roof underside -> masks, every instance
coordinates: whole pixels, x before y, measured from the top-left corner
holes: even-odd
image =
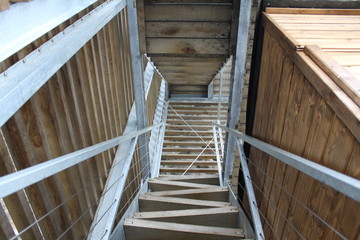
[[[191,93],[192,87],[183,87],[189,85],[196,85],[193,89],[201,90],[208,92],[206,86],[211,82],[216,74],[230,55],[234,47],[234,33],[237,28],[233,22],[236,23],[237,13],[234,9],[239,9],[233,5],[233,0],[216,0],[212,1],[196,0],[145,0],[143,8],[145,14],[139,14],[140,31],[142,40],[142,51],[149,56],[163,75],[170,85],[171,92],[181,94],[187,94]],[[142,6],[140,6],[140,13]]]

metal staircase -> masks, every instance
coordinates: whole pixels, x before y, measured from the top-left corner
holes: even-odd
[[[220,239],[241,239],[245,238],[243,229],[238,228],[238,222],[239,208],[233,206],[228,202],[229,196],[229,192],[228,187],[220,187],[217,175],[195,176],[175,176],[173,175],[165,176],[164,175],[154,179],[149,179],[148,186],[151,191],[139,196],[139,208],[140,212],[135,213],[133,217],[125,220],[124,226],[126,239],[130,240],[135,239]]]
[[[244,232],[239,226],[239,207],[229,202],[229,188],[220,186],[215,150],[215,142],[213,138],[212,124],[218,117],[218,104],[213,102],[171,102],[169,106],[160,171],[160,176],[148,180],[148,192],[141,194],[138,199],[139,207],[139,212],[133,214],[132,218],[125,219],[124,228],[126,239],[241,239],[245,237]],[[226,121],[226,111],[224,106],[224,110],[219,112],[219,116],[222,123]]]

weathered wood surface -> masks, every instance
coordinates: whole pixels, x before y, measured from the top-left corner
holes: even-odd
[[[359,149],[359,122],[360,112],[358,107],[333,81],[326,73],[303,52],[295,51],[284,34],[276,30],[276,25],[265,24],[265,32],[254,127],[253,136],[271,144],[358,179],[360,178],[359,171],[360,160]],[[249,164],[254,183],[254,187],[260,210],[266,219],[263,223],[266,237],[270,239],[297,239],[303,237],[307,239],[323,238],[336,240],[338,236],[314,215],[304,208],[304,205],[346,237],[355,240],[358,236],[359,220],[359,204],[292,168],[252,147]],[[332,55],[342,60],[347,58],[347,52],[336,52]],[[297,19],[297,15],[290,8],[289,20]],[[357,53],[351,52],[350,59],[343,61],[354,62],[353,57]],[[308,21],[319,18],[309,15]],[[346,16],[341,16],[343,23]],[[298,10],[305,14],[304,10]],[[282,9],[279,13],[286,11]]]

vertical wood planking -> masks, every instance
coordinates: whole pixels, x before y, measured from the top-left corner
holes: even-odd
[[[128,32],[126,20],[126,14],[123,10],[99,32],[67,63],[1,128],[5,139],[1,154],[2,160],[11,153],[11,161],[0,162],[9,165],[0,173],[4,175],[15,171],[15,167],[21,169],[82,148],[121,135],[124,128],[134,100],[130,61]],[[4,199],[16,228],[20,231],[39,218],[45,215],[65,201],[68,201],[39,222],[40,229],[35,225],[20,236],[25,239],[34,239],[41,238],[40,230],[46,239],[55,239],[67,230],[64,238],[83,239],[87,234],[110,168],[115,152],[115,147],[82,163],[8,197]],[[126,203],[133,196],[141,181],[139,160],[138,153],[133,158],[133,171],[128,189]],[[15,56],[19,59],[26,55],[57,32],[73,21],[77,17],[66,23]],[[8,60],[0,64],[2,69],[6,69],[12,62]],[[14,160],[15,166],[11,170],[10,162]],[[1,229],[1,234],[5,234]]]
[[[255,118],[253,136],[269,143],[351,176],[359,178],[358,166],[360,162],[359,151],[359,143],[354,136],[333,111],[304,75],[303,70],[297,66],[287,57],[285,52],[281,53],[285,56],[280,82],[280,89],[276,85],[274,73],[280,71],[277,63],[278,55],[276,54],[277,44],[272,35],[265,31],[262,61]],[[358,216],[359,203],[345,197],[337,192],[273,158],[268,157],[252,147],[250,154],[251,159],[265,174],[255,167],[251,167],[251,172],[255,184],[260,186],[260,190],[256,195],[261,210],[270,224],[271,228],[264,222],[265,236],[270,239],[300,239],[304,238],[309,239],[333,239],[339,237],[315,216],[296,201],[300,201],[349,239],[356,239],[360,231],[358,224],[350,229],[349,225],[359,221]],[[268,197],[275,206],[269,204]],[[352,210],[348,210],[350,205]]]

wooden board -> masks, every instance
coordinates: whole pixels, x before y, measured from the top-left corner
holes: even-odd
[[[158,54],[189,54],[193,55],[200,54],[217,54],[228,55],[228,41],[225,39],[197,39],[191,38],[193,39],[161,38],[146,38],[147,50],[149,54],[155,53]]]
[[[126,239],[138,239],[145,235],[149,239],[180,239],[197,239],[202,238],[209,239],[225,239],[223,240],[231,239],[235,239],[244,238],[243,232],[241,229],[227,228],[213,227],[209,227],[194,225],[187,224],[167,223],[163,223],[155,221],[144,220],[136,219],[125,219],[125,224],[124,224]]]
[[[190,38],[216,38],[225,39],[229,38],[230,30],[230,26],[228,23],[220,22],[146,22],[146,38],[163,38],[167,37]]]
[[[163,221],[168,222],[189,224],[210,226],[221,227],[228,227],[233,228],[237,227],[237,220],[239,211],[237,207],[226,207],[224,208],[219,208],[197,209],[183,210],[167,211],[145,212],[140,212],[134,214],[133,218],[140,219],[146,219],[156,221]]]
[[[145,20],[148,21],[210,21],[225,21],[229,22],[231,20],[231,16],[232,6],[228,6],[204,5],[198,5],[194,4],[190,5],[177,5],[165,4],[163,5],[145,5]]]
[[[189,209],[209,208],[214,207],[214,208],[221,207],[227,207],[231,205],[230,203],[215,201],[207,201],[192,199],[177,198],[173,197],[154,196],[144,195],[140,195],[139,200],[139,207],[141,212],[158,211],[180,210]]]

